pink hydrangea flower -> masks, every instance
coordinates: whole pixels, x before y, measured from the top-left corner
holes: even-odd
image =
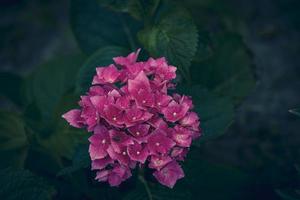
[[[175,85],[172,81],[176,78],[176,67],[168,65],[166,58],[150,58],[146,61],[142,62],[137,61],[139,50],[130,54],[126,57],[117,57],[113,58],[114,64],[105,67],[97,67],[96,72],[89,90],[81,99],[79,103],[80,108],[71,110],[62,116],[68,121],[71,126],[78,128],[85,128],[93,134],[89,137],[90,146],[89,151],[91,162],[91,169],[96,171],[96,180],[103,182],[107,182],[112,186],[117,186],[127,179],[131,176],[131,170],[137,167],[143,167],[148,166],[150,170],[153,170],[153,176],[162,184],[171,188],[175,185],[176,181],[184,177],[184,173],[179,163],[184,160],[193,140],[200,136],[200,123],[198,115],[192,111],[193,107],[192,99],[187,96],[176,94],[169,94],[169,90],[174,89]]]

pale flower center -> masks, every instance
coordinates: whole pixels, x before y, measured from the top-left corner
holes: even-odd
[[[139,130],[138,132],[137,130],[136,135],[139,136],[140,134]]]
[[[156,142],[155,146],[156,144],[156,146],[160,146],[160,143]]]
[[[143,104],[146,103],[146,100],[143,100],[142,102]]]
[[[118,119],[115,117],[113,117],[113,120],[116,121]]]
[[[178,114],[175,112],[174,111],[173,116],[176,116]]]
[[[123,155],[127,155],[126,154],[125,150],[124,152],[122,152]]]
[[[136,154],[139,155],[140,153],[140,151],[137,151]]]
[[[105,144],[106,142],[106,140],[104,138],[102,141],[102,144]]]
[[[135,115],[133,118],[132,116],[132,120],[136,120],[136,119]]]

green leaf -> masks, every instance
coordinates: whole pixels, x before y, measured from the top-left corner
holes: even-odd
[[[247,188],[250,184],[248,175],[237,169],[230,166],[209,162],[204,160],[202,155],[196,147],[193,147],[189,153],[186,160],[182,165],[185,173],[184,181],[188,183],[188,188],[192,191],[193,199],[202,199],[219,200],[223,200],[242,199],[244,194],[245,194],[243,188]]]
[[[3,96],[10,100],[17,105],[22,105],[23,103],[21,93],[21,89],[23,82],[23,81],[22,77],[21,77],[16,74],[15,74],[8,72],[0,72],[0,96]]]
[[[193,199],[189,189],[179,182],[177,182],[173,189],[168,188],[159,184],[158,182],[154,183],[148,182],[148,188],[150,193],[151,194],[147,193],[146,189],[143,184],[143,183],[138,182],[140,183],[137,183],[135,189],[128,192],[124,198],[124,200],[176,200],[180,200],[184,199],[187,200],[191,200]]]
[[[289,110],[289,112],[295,115],[300,116],[300,109],[293,109]]]
[[[28,139],[25,130],[25,125],[23,121],[18,114],[12,112],[4,111],[0,111],[0,156],[1,162],[0,166],[3,167],[12,166],[22,168],[25,160],[27,156],[28,146]]]
[[[254,87],[256,82],[254,77],[253,62],[252,56],[239,35],[230,33],[222,33],[211,36],[212,43],[213,55],[206,59],[201,62],[197,62],[193,63],[192,70],[192,77],[193,83],[201,84],[209,89],[214,91],[219,94],[231,98],[235,105],[237,104],[252,91]]]
[[[193,103],[195,107],[195,110],[198,114],[200,118],[200,127],[202,130],[202,135],[200,138],[193,142],[193,145],[199,146],[204,142],[215,138],[220,136],[225,133],[228,128],[232,123],[234,119],[234,108],[230,98],[223,97],[218,95],[213,92],[209,92],[208,90],[198,86],[187,87],[182,86],[178,88],[179,93],[186,94],[192,96]]]
[[[131,0],[97,0],[97,1],[101,6],[106,7],[115,11],[123,12],[127,12],[128,10],[128,6],[130,1],[133,1]]]
[[[66,57],[58,58],[50,61],[38,67],[27,79],[27,85],[25,89],[25,93],[30,104],[31,102],[36,103],[37,107],[41,112],[43,118],[47,121],[52,118],[53,111],[55,107],[59,103],[60,99],[66,92],[74,87],[78,70],[85,57],[81,55],[73,55]]]
[[[197,49],[197,44],[198,38],[197,29],[190,16],[187,11],[172,4],[169,5],[174,7],[171,9],[166,9],[160,12],[159,18],[157,22],[151,27],[147,27],[138,34],[139,40],[149,52],[152,56],[156,57],[160,57],[164,56],[168,59],[169,63],[176,66],[181,72],[185,79],[190,79],[189,74],[189,67]]]
[[[22,199],[31,200],[51,200],[55,193],[55,189],[42,179],[39,177],[26,170],[19,170],[15,171],[10,169],[6,169],[0,171],[0,199],[11,200],[17,200]]]
[[[88,152],[88,145],[79,145],[76,149],[72,159],[72,165],[61,170],[57,175],[60,176],[70,174],[75,172],[81,169],[86,168],[90,165],[90,158]]]
[[[67,159],[71,160],[74,153],[76,147],[80,144],[86,144],[88,140],[87,141],[88,133],[84,130],[71,127],[61,116],[70,109],[75,107],[77,101],[77,97],[76,98],[73,94],[69,95],[65,95],[54,110],[54,115],[56,120],[54,122],[55,126],[53,132],[47,137],[38,137],[38,142],[42,147],[44,152],[48,152],[59,164],[62,160],[67,158]]]
[[[134,45],[134,36],[140,26],[139,23],[132,18],[127,14],[119,13],[101,6],[96,0],[73,0],[71,6],[71,22],[72,28],[79,45],[88,55],[94,52],[98,49],[102,47],[112,45],[136,48]]]
[[[85,93],[90,86],[92,82],[93,77],[96,73],[96,67],[109,65],[109,64],[113,63],[113,57],[120,56],[126,56],[129,51],[126,49],[121,47],[113,46],[108,46],[99,49],[93,54],[89,57],[80,69],[78,73],[78,78],[76,84],[76,93],[80,94]]]
[[[153,16],[156,10],[160,3],[160,0],[129,0],[128,7],[128,11],[133,17],[137,19],[146,21]]]

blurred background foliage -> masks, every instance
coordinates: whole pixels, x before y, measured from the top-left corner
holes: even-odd
[[[184,1],[158,0],[64,0],[57,2],[46,0],[0,0],[0,160],[0,199],[168,199],[208,199],[212,200],[241,199],[300,199],[299,167],[299,114],[300,98],[299,59],[300,3],[296,0],[188,0]],[[166,56],[170,63],[178,67],[178,91],[191,95],[201,118],[203,133],[203,137],[194,143],[186,160],[182,165],[185,171],[186,177],[178,182],[173,190],[167,189],[156,182],[146,170],[145,175],[151,194],[147,192],[137,173],[118,188],[111,188],[103,183],[98,183],[93,180],[94,172],[91,172],[87,148],[88,133],[72,128],[61,118],[62,114],[71,108],[76,107],[79,95],[84,93],[89,85],[96,66],[108,65],[116,55],[124,55],[138,48],[142,48],[141,58]]]

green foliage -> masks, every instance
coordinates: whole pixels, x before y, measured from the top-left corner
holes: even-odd
[[[182,184],[178,183],[173,189],[169,189],[163,186],[153,183],[147,183],[148,193],[143,183],[139,182],[136,186],[135,190],[131,190],[125,197],[124,200],[183,200],[181,199],[191,200],[193,199],[189,190],[188,189],[181,186]]]
[[[128,7],[129,3],[131,0],[97,0],[98,3],[102,6],[106,8],[108,8],[114,10],[116,12],[126,12],[128,11]]]
[[[169,5],[175,7],[171,8],[166,8],[160,12],[160,16],[158,21],[152,26],[148,27],[148,26],[138,34],[139,40],[152,56],[159,57],[165,56],[168,60],[171,65],[177,66],[180,71],[186,80],[190,81],[189,68],[192,60],[196,52],[197,48],[197,44],[198,38],[197,29],[190,16],[186,10],[177,8],[176,5]]]
[[[248,95],[255,85],[255,81],[253,73],[253,64],[252,57],[239,35],[231,33],[225,33],[221,32],[220,34],[216,34],[212,36],[209,46],[212,46],[208,49],[212,49],[212,54],[206,59],[202,60],[199,62],[195,61],[191,69],[193,82],[201,84],[209,89],[214,91],[223,96],[230,97],[235,104],[239,103],[244,97]],[[208,48],[205,46],[202,48]]]
[[[57,105],[61,98],[66,92],[74,87],[74,83],[76,79],[77,72],[83,61],[85,57],[82,55],[70,55],[72,56],[58,58],[50,61],[40,66],[26,79],[26,83],[25,94],[27,98],[28,103],[36,103],[37,107],[41,113],[42,117],[46,120],[52,119],[52,114],[54,109]]]
[[[11,200],[17,200],[22,199],[31,200],[52,200],[56,190],[45,181],[41,178],[33,174],[27,170],[19,170],[5,169],[0,171],[0,199]]]
[[[249,177],[244,173],[235,168],[209,162],[204,160],[198,148],[193,148],[189,153],[188,157],[182,165],[185,173],[185,178],[178,181],[173,189],[167,188],[149,180],[141,179],[141,181],[136,183],[135,189],[128,192],[124,199],[137,200],[147,199],[148,200],[163,200],[174,199],[178,200],[187,199],[185,200],[194,199],[200,199],[204,197],[208,197],[212,200],[225,200],[240,199],[243,189],[249,185]]]
[[[125,56],[129,51],[126,49],[121,47],[113,46],[108,46],[99,49],[88,58],[80,69],[79,73],[78,74],[78,78],[76,82],[76,92],[79,94],[85,93],[90,86],[92,81],[92,79],[96,72],[96,67],[105,66],[109,65],[113,62],[112,58],[118,56],[124,55]]]
[[[154,15],[157,8],[159,6],[160,0],[129,0],[128,7],[128,12],[135,18],[141,20],[147,20]]]
[[[200,117],[202,133],[203,134],[200,139],[192,143],[198,146],[204,142],[215,138],[225,133],[228,127],[232,124],[234,117],[234,109],[232,101],[227,97],[221,97],[217,95],[213,92],[209,92],[208,90],[203,88],[197,85],[196,86],[190,87],[185,86],[180,88],[179,86],[178,91],[192,96],[193,102],[195,107],[195,111],[197,112]]]
[[[105,8],[99,4],[98,4],[96,0],[91,0],[87,1],[83,0],[73,0],[71,7],[71,22],[74,34],[78,42],[80,47],[88,54],[94,53],[98,49],[105,46],[109,46],[113,45],[118,46],[123,46],[127,47],[136,48],[134,45],[134,41],[132,35],[134,35],[138,27],[139,27],[139,23],[132,18],[128,14],[120,13],[116,12]]]
[[[205,161],[197,148],[193,148],[190,152],[186,160],[183,164],[184,171],[186,176],[184,180],[188,183],[188,188],[192,191],[193,199],[200,199],[203,197],[209,197],[210,200],[224,200],[241,199],[241,194],[243,193],[243,189],[249,185],[249,177],[244,173],[237,169],[232,167]]]
[[[28,139],[25,130],[25,125],[23,121],[18,114],[12,112],[4,111],[0,111],[0,156],[1,162],[0,166],[3,167],[11,166],[15,167],[22,168],[24,164],[24,160],[26,159],[27,155]]]
[[[64,113],[73,108],[77,106],[78,97],[72,94],[63,96],[56,107],[52,112],[55,120],[53,122],[54,126],[49,136],[43,137],[38,137],[38,142],[44,150],[42,151],[49,153],[50,156],[60,164],[61,164],[62,160],[68,158],[66,159],[71,159],[75,149],[78,144],[82,144],[87,143],[88,134],[85,130],[77,129],[72,127],[61,117]]]
[[[78,145],[76,149],[72,159],[72,165],[65,168],[61,170],[58,174],[58,176],[67,175],[75,172],[81,169],[86,168],[90,165],[90,158],[88,152],[88,145]]]
[[[58,126],[54,132],[48,137],[44,139],[40,139],[39,143],[41,144],[44,149],[44,151],[51,153],[51,156],[53,156],[57,162],[60,162],[60,159],[66,158],[71,159],[73,153],[76,146],[81,143],[86,143],[87,139],[87,134],[85,131],[81,130],[76,130],[76,129],[69,126],[69,125],[66,124],[62,126]]]
[[[2,96],[10,100],[16,104],[17,105],[23,105],[23,103],[21,93],[21,89],[23,82],[23,78],[15,74],[8,72],[0,72],[0,96]]]

